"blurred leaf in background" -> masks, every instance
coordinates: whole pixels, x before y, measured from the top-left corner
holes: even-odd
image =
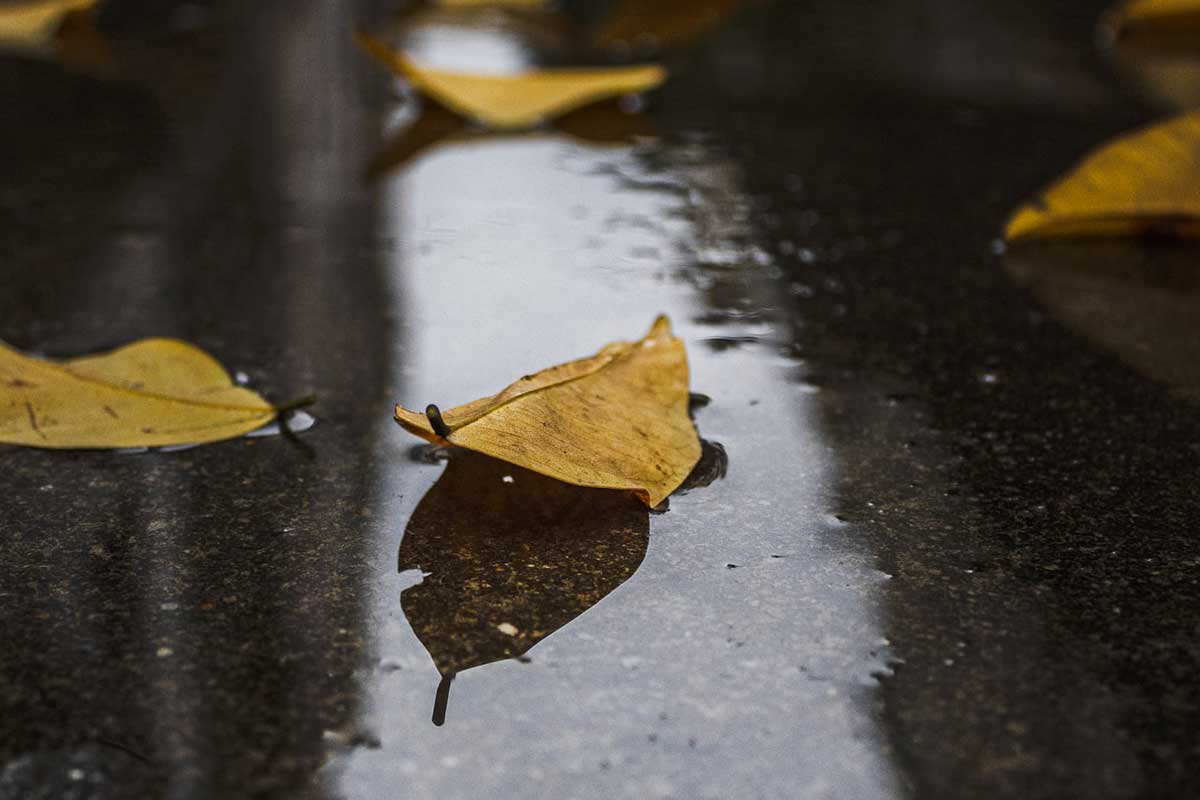
[[[1032,201],[1019,208],[1007,223],[1005,238],[1011,242],[1037,238],[1155,235],[1178,237],[1200,237],[1200,112],[1194,112],[1118,137],[1085,157],[1080,164]]]
[[[482,75],[445,71],[421,67],[381,40],[365,33],[358,33],[358,41],[367,52],[402,76],[419,91],[462,116],[475,120],[494,130],[518,130],[531,128],[545,121],[590,104],[617,96],[642,92],[658,87],[666,78],[666,70],[656,65],[535,70],[515,75]]]
[[[107,42],[95,27],[95,13],[99,0],[22,0],[14,3],[0,3],[0,52],[36,58],[56,60],[70,68],[85,72],[108,74],[114,70],[114,61]]]

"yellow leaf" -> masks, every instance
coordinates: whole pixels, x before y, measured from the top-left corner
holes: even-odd
[[[0,3],[0,46],[31,51],[51,51],[60,28],[70,14],[89,10],[97,4],[98,0],[30,0],[25,2],[9,3]]]
[[[1135,235],[1151,233],[1187,237],[1200,236],[1200,113],[1190,113],[1115,139],[1090,154],[1072,171],[1044,192],[1040,198],[1023,206],[1009,219],[1004,236],[1011,241],[1038,238]]]
[[[356,38],[366,51],[401,75],[419,90],[457,113],[476,119],[495,129],[510,130],[533,127],[542,121],[606,98],[649,90],[661,84],[666,78],[665,69],[656,65],[625,67],[540,70],[509,76],[487,76],[450,72],[420,67],[382,41],[360,32]]]
[[[1110,25],[1114,28],[1119,36],[1147,34],[1151,35],[1162,34],[1175,35],[1200,32],[1200,0],[1131,0],[1112,12]]]
[[[0,442],[46,448],[111,448],[195,444],[236,437],[268,422],[276,416],[276,409],[253,391],[235,386],[222,366],[203,351],[178,340],[155,338],[141,340],[104,354],[56,362],[28,357],[0,343]]]
[[[427,415],[396,407],[396,421],[407,430],[434,443],[455,445],[507,461],[559,480],[586,487],[631,490],[650,506],[657,506],[684,481],[701,456],[701,444],[688,414],[688,368],[684,345],[672,335],[668,318],[659,317],[646,337],[636,342],[613,342],[591,357],[577,360],[525,376],[497,394],[439,413],[432,405]],[[435,431],[431,418],[438,419],[440,433]]]

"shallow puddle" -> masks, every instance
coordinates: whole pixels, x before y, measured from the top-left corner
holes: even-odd
[[[385,449],[377,489],[379,563],[400,567],[381,575],[370,615],[376,667],[367,682],[364,725],[382,746],[352,751],[330,768],[330,779],[345,796],[368,796],[376,786],[404,784],[418,796],[572,794],[586,775],[591,796],[660,797],[735,796],[751,785],[763,797],[814,795],[836,786],[859,797],[891,796],[895,785],[877,727],[876,674],[889,668],[875,609],[876,587],[887,578],[846,544],[847,530],[830,517],[831,460],[812,426],[813,396],[793,381],[796,365],[770,318],[776,302],[771,260],[754,246],[735,167],[696,142],[645,144],[638,149],[591,147],[561,136],[538,135],[449,145],[415,162],[385,183],[383,235],[393,248],[387,273],[402,327],[397,400],[406,406],[451,405],[492,393],[525,372],[593,352],[608,340],[639,337],[658,313],[667,312],[689,351],[693,389],[712,398],[696,415],[699,430],[729,453],[726,477],[671,499],[669,512],[648,517],[648,541],[617,514],[609,536],[581,525],[576,542],[562,516],[591,497],[579,489],[543,509],[559,527],[517,543],[493,503],[467,496],[453,456],[449,468],[416,463],[405,456],[416,441],[384,419],[377,434]],[[540,478],[502,465],[473,471],[484,499]],[[440,536],[445,553],[421,539]]]

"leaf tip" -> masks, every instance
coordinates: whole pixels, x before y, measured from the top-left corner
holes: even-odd
[[[631,71],[626,74],[632,78],[637,87],[631,90],[635,92],[652,90],[662,85],[669,76],[668,70],[662,65],[655,63],[647,63],[637,67],[629,67]]]
[[[408,59],[380,39],[368,33],[362,29],[357,29],[354,34],[354,38],[357,44],[369,55],[398,73],[406,77],[411,77],[412,66]]]
[[[1030,238],[1041,225],[1044,215],[1028,205],[1023,205],[1010,217],[1004,228],[1003,237],[1006,242],[1013,243]]]
[[[647,335],[647,339],[670,338],[673,334],[670,319],[666,314],[659,314],[655,319]]]

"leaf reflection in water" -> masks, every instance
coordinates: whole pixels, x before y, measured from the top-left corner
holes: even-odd
[[[399,551],[399,570],[419,569],[426,573],[424,581],[401,593],[403,613],[443,676],[434,711],[435,725],[443,722],[450,682],[458,671],[521,655],[543,639],[580,615],[633,575],[647,553],[649,524],[647,508],[629,492],[579,488],[473,452],[455,451],[441,477],[420,502],[409,521]]]
[[[1045,243],[1012,251],[1005,257],[1005,269],[1018,285],[1027,288],[1054,317],[1097,345],[1119,357],[1129,367],[1187,397],[1200,398],[1200,302],[1200,274],[1196,270],[1194,246],[1162,241],[1131,240]]]
[[[567,484],[480,454],[455,448],[435,450],[422,445],[418,460],[426,463],[447,460],[445,471],[417,506],[405,530],[398,556],[398,571],[417,569],[425,573],[423,581],[401,592],[401,610],[442,676],[435,698],[433,723],[443,725],[452,681],[459,671],[518,656],[595,605],[635,573],[647,553],[650,511],[631,492],[590,489]],[[676,494],[701,488],[725,476],[728,462],[724,446],[702,439],[702,458]]]
[[[375,180],[406,167],[419,158],[438,148],[504,139],[524,138],[557,133],[575,141],[598,147],[618,147],[632,145],[638,141],[655,138],[657,134],[653,121],[643,114],[625,109],[620,99],[610,99],[592,103],[562,115],[551,122],[549,127],[534,131],[496,132],[474,126],[433,99],[421,98],[419,111],[413,121],[405,126],[383,146],[366,167],[365,176],[368,181]]]

